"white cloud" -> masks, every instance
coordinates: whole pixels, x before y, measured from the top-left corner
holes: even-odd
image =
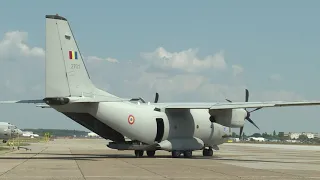
[[[257,101],[302,101],[306,100],[304,97],[294,92],[286,91],[288,90],[264,90],[264,91],[253,94],[254,99]]]
[[[156,66],[163,68],[170,68],[181,69],[188,72],[193,72],[200,71],[204,69],[208,69],[212,68],[217,69],[225,69],[227,66],[226,62],[225,62],[223,50],[213,55],[206,56],[206,57],[202,59],[197,56],[198,50],[199,49],[191,49],[185,50],[178,52],[170,52],[166,50],[162,47],[158,47],[155,51],[151,52],[147,52],[141,53],[141,56],[146,60],[152,63]]]
[[[281,81],[283,79],[281,75],[279,74],[272,74],[272,76],[271,74],[269,78],[272,80],[277,81]]]
[[[9,59],[22,57],[43,58],[45,54],[45,52],[43,48],[35,47],[30,47],[26,44],[28,39],[28,34],[27,32],[19,31],[14,31],[10,32],[6,32],[4,36],[0,43],[0,56],[1,60],[7,60]]]
[[[85,58],[87,62],[98,62],[105,61],[113,63],[119,63],[119,61],[117,59],[108,57],[109,58],[105,58],[105,59],[94,56],[89,56]]]
[[[217,82],[214,76],[209,76],[201,74],[201,70],[212,68],[222,70],[228,68],[222,51],[215,54],[207,56],[202,59],[197,56],[198,49],[189,49],[178,52],[169,52],[162,47],[158,47],[154,52],[141,53],[142,57],[158,67],[184,70],[186,73],[174,74],[168,74],[164,72],[149,72],[147,65],[129,62],[127,63],[120,63],[116,58],[102,58],[95,56],[88,56],[84,58],[86,62],[90,62],[88,65],[89,72],[92,79],[100,87],[112,90],[114,94],[118,95],[129,96],[136,95],[153,97],[155,92],[161,92],[161,100],[174,101],[178,99],[184,101],[222,101],[226,98],[236,101],[244,101],[244,85],[236,85],[226,80],[222,83]],[[0,44],[0,54],[2,61],[1,81],[3,82],[0,88],[10,90],[6,93],[22,94],[27,93],[29,97],[31,91],[38,95],[41,90],[44,91],[44,67],[43,69],[44,61],[30,61],[35,58],[39,58],[43,60],[45,53],[44,49],[40,47],[30,47],[27,43],[28,33],[19,31],[7,32]],[[257,99],[270,100],[274,99],[281,100],[291,100],[301,98],[294,93],[285,91],[265,91],[256,94],[252,91],[252,96]],[[244,71],[241,65],[231,65],[233,75],[236,76],[240,74]],[[14,64],[2,64],[14,58],[21,61]],[[106,64],[94,63],[95,62],[111,62]],[[197,75],[189,72],[199,72]]]
[[[234,76],[236,76],[240,74],[244,71],[243,67],[239,65],[232,65],[233,73]]]

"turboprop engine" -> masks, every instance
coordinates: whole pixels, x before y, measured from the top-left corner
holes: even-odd
[[[211,116],[210,115],[210,120],[211,122],[215,122],[221,124],[221,125],[233,128],[239,128],[243,126],[244,125],[244,121],[247,115],[247,112],[243,109],[231,109],[227,110],[210,110],[209,112]]]
[[[254,123],[250,117],[250,114],[253,112],[258,110],[262,108],[263,107],[259,107],[253,110],[249,111],[248,112],[246,108],[242,109],[246,112],[246,115],[244,119],[242,120],[247,120],[257,128],[259,129],[259,127]],[[249,93],[248,89],[245,89],[245,102],[248,102],[249,98]],[[241,136],[243,131],[244,123],[240,128],[240,138]],[[227,101],[232,103],[232,101],[227,99],[226,99]]]

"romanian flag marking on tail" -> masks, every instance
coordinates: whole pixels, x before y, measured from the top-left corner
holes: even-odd
[[[77,51],[69,51],[69,59],[78,59],[78,56]]]

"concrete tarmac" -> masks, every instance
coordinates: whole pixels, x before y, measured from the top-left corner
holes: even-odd
[[[143,158],[135,158],[133,151],[123,151],[111,150],[106,147],[107,141],[102,139],[57,139],[47,143],[35,143],[30,146],[31,151],[27,151],[23,149],[10,152],[4,152],[0,151],[0,180],[5,179],[12,180],[19,179],[28,180],[57,179],[62,180],[66,179],[70,180],[77,179],[95,180],[104,179],[122,179],[126,180],[141,179],[150,179],[154,180],[167,179],[221,179],[225,180],[232,179],[249,179],[253,180],[266,179],[279,179],[283,180],[300,179],[320,179],[320,146],[283,145],[243,144],[236,144],[230,143],[219,146],[220,150],[214,152],[214,157],[202,157],[202,151],[194,151],[192,159],[172,159],[170,152],[160,151],[156,152],[156,157],[152,158],[146,157],[146,153]]]

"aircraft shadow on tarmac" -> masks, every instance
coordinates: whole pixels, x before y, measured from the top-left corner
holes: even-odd
[[[99,161],[99,159],[106,159],[110,158],[119,159],[157,159],[157,158],[161,159],[165,158],[172,159],[190,159],[194,160],[199,159],[204,159],[220,161],[228,161],[247,162],[251,162],[282,163],[298,163],[300,162],[292,161],[285,161],[287,162],[281,161],[269,160],[249,159],[245,159],[227,158],[216,156],[209,157],[199,156],[194,155],[192,158],[183,158],[183,155],[179,158],[172,158],[171,155],[157,155],[153,157],[143,156],[139,158],[137,158],[133,155],[123,154],[114,154],[110,155],[106,154],[74,154],[52,153],[39,153],[41,154],[35,153],[17,153],[15,154],[36,155],[48,155],[45,157],[36,157],[38,156],[32,157],[1,157],[0,155],[0,160],[9,160],[14,159],[18,160],[35,159],[42,160],[40,159],[47,160],[58,160],[56,159],[63,160],[74,160],[95,161]]]

